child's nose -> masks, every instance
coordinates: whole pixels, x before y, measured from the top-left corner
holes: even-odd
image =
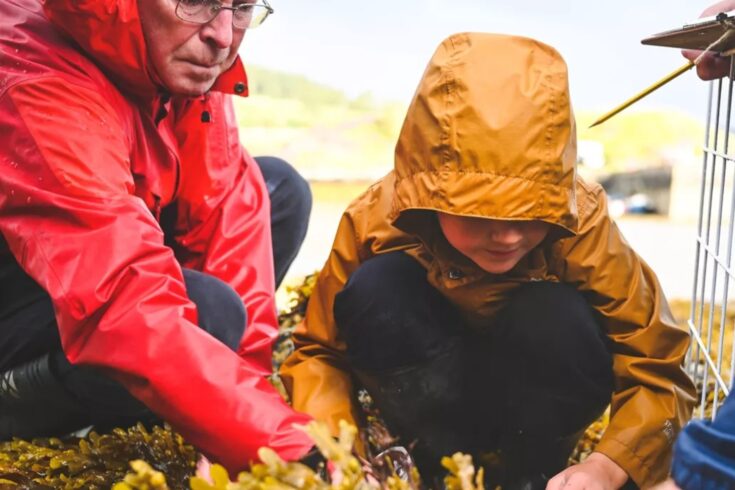
[[[521,228],[513,223],[495,222],[491,232],[491,237],[496,243],[511,244],[518,243],[522,238]]]

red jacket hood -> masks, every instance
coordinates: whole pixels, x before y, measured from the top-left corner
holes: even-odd
[[[42,0],[44,12],[50,21],[69,36],[109,74],[114,82],[125,91],[139,96],[150,97],[164,89],[153,68],[150,64],[136,0]],[[239,55],[232,67],[219,77],[212,90],[244,96],[247,96],[247,77]]]

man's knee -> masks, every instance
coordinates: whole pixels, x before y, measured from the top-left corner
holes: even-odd
[[[237,349],[244,333],[247,318],[245,307],[242,300],[232,287],[217,278],[194,270],[184,269],[184,275],[188,296],[197,306],[199,322],[199,326],[233,350]]]
[[[312,206],[312,193],[308,182],[288,162],[275,157],[264,156],[255,158],[264,177],[271,200],[273,211],[282,212],[288,211],[289,215],[295,220],[307,222]]]
[[[89,413],[89,423],[97,424],[104,420],[121,420],[127,417],[147,416],[150,412],[148,408],[130,394],[120,383],[94,367],[71,365],[61,350],[57,350],[49,353],[49,362],[50,370],[63,388],[67,392],[73,397],[75,401]]]
[[[425,360],[438,351],[454,336],[452,328],[457,326],[458,318],[448,301],[427,282],[425,269],[413,259],[401,251],[375,256],[361,265],[351,276],[344,288],[335,298],[334,315],[341,337],[345,340],[348,356],[353,364],[363,368],[380,367],[388,368],[401,366]]]
[[[257,157],[256,160],[264,177],[271,204],[271,222],[272,242],[274,257],[274,267],[277,287],[282,282],[289,267],[296,257],[307,233],[312,204],[312,194],[308,183],[289,163],[274,157]]]

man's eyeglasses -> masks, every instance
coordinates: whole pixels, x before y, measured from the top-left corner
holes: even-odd
[[[222,10],[230,10],[233,14],[233,26],[238,29],[252,29],[260,25],[275,11],[266,0],[262,0],[262,3],[233,2],[233,6],[225,6],[220,0],[177,0],[176,13],[177,17],[184,21],[199,24],[205,24],[211,22]]]

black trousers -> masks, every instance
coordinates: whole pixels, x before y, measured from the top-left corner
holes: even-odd
[[[534,281],[520,287],[484,334],[466,328],[457,310],[426,279],[426,272],[415,260],[399,251],[371,258],[355,271],[335,300],[334,312],[340,335],[346,342],[347,356],[352,367],[380,392],[376,403],[388,422],[395,420],[409,434],[401,434],[403,443],[424,439],[442,441],[446,446],[442,451],[482,452],[495,450],[520,435],[539,441],[553,441],[578,433],[598,417],[609,403],[613,389],[612,357],[599,319],[582,295],[570,285]]]
[[[123,424],[148,415],[147,409],[135,399],[119,384],[91,368],[71,366],[62,352],[52,304],[48,294],[23,271],[16,262],[0,263],[0,372],[47,354],[51,354],[51,365],[64,387],[91,415],[90,424]],[[258,157],[257,161],[264,176],[271,200],[271,220],[276,280],[279,285],[296,256],[306,234],[312,201],[308,183],[285,161],[271,157]],[[196,271],[184,269],[184,277],[188,296],[197,306],[200,327],[235,351],[246,326],[246,312],[241,299],[231,287],[219,279]]]

